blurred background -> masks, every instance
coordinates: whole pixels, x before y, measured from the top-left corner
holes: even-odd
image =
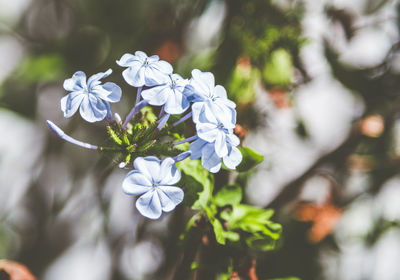
[[[229,97],[238,104],[238,126],[236,132],[245,144],[265,156],[264,163],[242,177],[247,203],[276,209],[275,221],[282,223],[284,231],[279,250],[267,253],[253,252],[257,259],[257,277],[262,280],[292,276],[302,279],[381,280],[400,280],[400,70],[400,4],[393,0],[190,0],[115,0],[111,1],[83,0],[0,0],[0,259],[11,259],[24,265],[40,280],[171,279],[180,258],[179,236],[190,214],[182,207],[156,221],[149,221],[137,214],[133,198],[122,194],[121,183],[126,173],[108,158],[63,142],[52,134],[45,124],[46,119],[52,120],[73,137],[95,144],[103,144],[106,136],[103,124],[87,124],[78,115],[64,120],[60,107],[60,99],[66,94],[61,83],[79,69],[89,75],[112,68],[115,72],[107,79],[121,85],[123,92],[121,103],[111,105],[113,111],[125,117],[134,101],[137,92],[123,81],[120,68],[115,63],[124,53],[142,50],[150,54],[157,54],[174,65],[175,72],[189,78],[192,68],[213,72],[217,82],[228,90]]]

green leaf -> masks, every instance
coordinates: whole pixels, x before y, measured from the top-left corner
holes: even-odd
[[[58,80],[65,76],[65,72],[66,64],[64,59],[61,55],[57,54],[47,54],[41,56],[29,57],[21,64],[19,71],[20,79],[24,81],[33,82],[39,82],[37,81],[45,82],[49,82]]]
[[[293,73],[293,66],[291,54],[287,50],[280,48],[273,51],[270,58],[269,62],[265,66],[263,73],[264,78],[269,84],[276,85],[284,86],[285,85],[290,85]]]
[[[204,188],[203,185],[194,178],[192,176],[186,175],[184,172],[182,178],[181,183],[185,188],[185,193],[184,198],[182,203],[187,206],[190,207],[199,199],[199,193],[203,191]]]
[[[239,149],[242,153],[243,157],[242,161],[236,169],[238,172],[242,172],[247,171],[262,162],[264,158],[263,156],[257,153],[251,149],[247,147],[239,147]]]
[[[276,245],[276,240],[269,239],[264,237],[265,236],[255,234],[251,236],[246,239],[246,243],[250,248],[265,251],[269,251],[275,249]]]
[[[225,246],[226,242],[224,234],[224,230],[222,226],[222,225],[218,219],[213,219],[211,222],[211,223],[213,226],[214,231],[217,242]]]
[[[199,210],[204,210],[207,206],[212,196],[214,181],[213,175],[208,172],[207,170],[202,167],[200,160],[193,160],[187,159],[178,163],[177,162],[177,166],[186,176],[192,177],[192,179],[187,179],[188,185],[186,185],[187,191],[189,193],[193,191],[197,193],[198,197],[191,205],[192,209]],[[200,183],[202,187],[198,187]],[[193,190],[189,189],[193,187]]]
[[[268,210],[248,205],[238,204],[236,205],[232,205],[232,210],[226,210],[221,213],[221,218],[228,222],[228,231],[241,230],[250,234],[250,236],[246,238],[246,242],[249,247],[262,250],[270,250],[276,247],[276,241],[280,238],[282,229],[281,225],[270,221],[270,219],[273,214],[273,210],[267,209]]]
[[[218,243],[225,245],[227,239],[233,242],[235,242],[239,241],[240,237],[241,236],[237,233],[232,231],[228,231],[224,229],[221,223],[218,219],[213,219],[210,219],[210,221],[213,227],[215,236]]]
[[[228,205],[230,205],[239,204],[242,199],[242,188],[238,185],[227,185],[222,188],[214,197],[214,203],[218,206],[222,207]]]

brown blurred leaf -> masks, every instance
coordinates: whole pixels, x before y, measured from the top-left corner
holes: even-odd
[[[173,63],[180,57],[182,52],[181,48],[177,43],[170,40],[166,41],[157,49],[155,53],[162,59],[171,63]]]
[[[8,279],[13,280],[34,280],[36,279],[29,270],[28,268],[21,264],[13,261],[5,260],[0,260],[0,271],[2,270],[6,272],[9,276],[10,278]]]
[[[239,124],[236,124],[235,129],[234,127],[234,132],[239,138],[241,143],[242,143],[246,136],[248,132],[244,127]]]
[[[308,234],[309,240],[313,243],[317,243],[324,239],[328,235],[333,231],[335,227],[341,216],[341,210],[332,204],[328,202],[323,205],[319,205],[311,203],[306,203],[297,205],[295,210],[295,214],[298,220],[306,222],[312,222],[312,226]]]

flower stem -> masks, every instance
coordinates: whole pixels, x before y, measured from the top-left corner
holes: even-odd
[[[141,97],[142,87],[140,87],[137,89],[136,104],[140,102]]]
[[[163,127],[164,127],[168,120],[170,116],[170,114],[165,114],[159,121],[159,123],[157,127],[158,130],[161,131]]]
[[[195,135],[194,136],[187,138],[177,142],[173,143],[174,145],[178,145],[188,142],[196,140],[198,137],[199,136]]]
[[[181,161],[185,159],[191,155],[191,152],[190,151],[187,151],[183,152],[173,158],[174,161],[177,162]]]
[[[125,130],[130,120],[144,107],[148,104],[148,101],[144,100],[142,100],[133,107],[127,116],[122,126],[122,129]]]
[[[172,125],[175,126],[176,126],[181,123],[185,121],[192,116],[192,112],[189,113],[184,116],[179,120]]]
[[[98,146],[82,142],[71,137],[66,134],[57,126],[52,122],[48,120],[47,119],[46,123],[55,134],[62,139],[70,143],[84,148],[97,150],[98,148]]]

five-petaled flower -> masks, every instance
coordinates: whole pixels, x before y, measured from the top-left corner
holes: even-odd
[[[110,82],[101,85],[100,79],[107,77],[112,73],[111,68],[105,72],[101,72],[91,76],[86,82],[86,73],[79,71],[73,74],[72,78],[64,80],[64,90],[70,91],[70,93],[61,99],[61,108],[64,113],[64,117],[69,118],[79,109],[81,117],[89,122],[94,122],[103,120],[108,114],[111,114],[109,102],[118,102],[121,97],[121,88],[114,83]]]
[[[190,104],[185,94],[183,94],[185,87],[188,83],[188,79],[183,79],[180,75],[176,74],[170,74],[168,80],[163,84],[147,89],[142,92],[142,97],[149,102],[150,105],[159,106],[164,105],[164,110],[169,114],[181,114],[189,108]]]
[[[201,158],[201,161],[204,168],[213,173],[217,173],[220,169],[222,159],[227,168],[235,169],[238,164],[242,161],[242,155],[240,151],[237,147],[240,141],[236,136],[232,134],[232,136],[226,137],[226,141],[225,144],[227,149],[227,153],[223,156],[220,156],[221,152],[219,150],[217,154],[217,148],[215,144],[215,141],[210,143],[200,138],[193,142],[189,146],[189,150],[191,153],[190,159],[194,160]]]
[[[168,80],[168,75],[172,74],[173,68],[168,62],[159,60],[159,56],[155,55],[148,57],[145,52],[140,51],[136,51],[134,55],[128,53],[123,55],[120,60],[117,61],[117,64],[123,67],[128,67],[122,74],[126,82],[133,87],[152,86],[158,85],[162,84]]]
[[[192,77],[188,86],[186,86],[184,93],[188,96],[190,101],[193,102],[192,108],[193,120],[195,123],[204,122],[222,123],[226,128],[234,128],[236,121],[236,109],[235,111],[236,104],[227,98],[227,94],[225,88],[219,85],[215,86],[215,80],[213,74],[209,72],[202,72],[195,68],[192,72]]]
[[[151,156],[139,157],[134,160],[134,170],[128,173],[125,178],[122,185],[123,190],[126,194],[133,195],[140,195],[136,202],[136,207],[141,214],[146,217],[152,219],[157,219],[161,216],[162,212],[171,212],[178,204],[182,202],[184,194],[181,188],[173,186],[181,180],[181,172],[176,168],[174,159],[168,157],[161,161],[157,157]]]

